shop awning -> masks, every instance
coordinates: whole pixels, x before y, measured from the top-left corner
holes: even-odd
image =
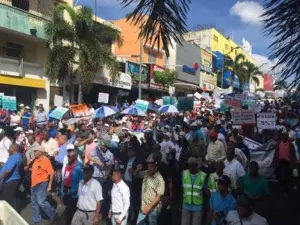
[[[36,79],[21,77],[17,77],[0,75],[0,84],[12,85],[15,86],[21,86],[25,87],[38,88],[45,89],[46,85],[46,81],[41,79]]]

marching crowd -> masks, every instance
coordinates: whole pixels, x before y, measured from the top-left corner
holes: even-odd
[[[65,224],[80,225],[94,225],[105,219],[115,225],[135,224],[140,225],[170,224],[172,220],[168,212],[181,212],[181,225],[214,224],[268,225],[262,208],[263,202],[270,194],[268,183],[265,177],[259,174],[259,162],[252,161],[249,147],[242,142],[245,136],[261,143],[269,142],[275,147],[274,163],[276,170],[276,177],[286,194],[290,193],[295,186],[300,135],[299,104],[286,98],[278,101],[264,101],[261,111],[277,113],[277,129],[272,131],[259,131],[252,127],[235,127],[232,123],[230,112],[222,113],[213,108],[213,104],[204,102],[198,110],[176,114],[168,114],[148,113],[147,117],[124,115],[99,119],[79,120],[72,124],[64,124],[65,119],[73,118],[70,109],[61,121],[51,118],[42,105],[37,106],[36,111],[32,111],[28,106],[20,105],[19,110],[10,112],[0,107],[0,200],[5,200],[18,211],[18,197],[20,192],[26,194],[32,203],[32,224],[41,224],[45,217],[50,224],[55,222],[59,216],[54,207],[47,200],[47,193],[51,192],[59,196],[58,205],[64,205]],[[143,133],[143,137],[136,137],[136,131]],[[93,107],[89,106],[91,116],[95,111]]]

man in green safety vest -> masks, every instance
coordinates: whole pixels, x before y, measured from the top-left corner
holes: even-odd
[[[181,225],[201,225],[203,220],[203,203],[204,205],[203,196],[203,189],[209,188],[210,192],[215,192],[215,182],[212,176],[207,176],[207,174],[199,170],[199,164],[196,158],[188,158],[188,169],[183,172],[182,177],[183,197],[182,218]]]

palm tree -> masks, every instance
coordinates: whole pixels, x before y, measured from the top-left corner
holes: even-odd
[[[242,63],[241,62],[242,72],[240,77],[239,75],[240,88],[242,88],[245,84],[247,81],[250,85],[251,80],[255,82],[255,90],[257,85],[258,87],[259,83],[259,78],[256,76],[262,76],[263,74],[259,69],[257,66],[250,62],[246,61]]]
[[[276,81],[274,86],[274,90],[279,90],[288,89],[288,85],[289,86],[286,81]]]
[[[97,23],[93,21],[93,14],[90,8],[83,7],[77,10],[66,4],[58,4],[54,10],[52,20],[46,26],[45,31],[48,37],[48,45],[49,49],[45,64],[45,71],[51,81],[58,81],[64,84],[64,95],[66,92],[66,84],[70,85],[71,94],[74,90],[74,86],[72,84],[72,80],[77,77],[79,81],[79,88],[78,101],[81,102],[81,93],[82,89],[85,90],[91,85],[96,72],[101,71],[104,66],[108,68],[112,77],[115,79],[119,74],[119,65],[111,51],[111,44],[116,41],[120,41],[120,36],[119,32],[109,27]],[[68,22],[61,15],[66,11],[70,19]],[[73,102],[71,98],[69,102]]]
[[[230,71],[231,73],[231,86],[234,87],[234,79],[235,75],[237,75],[240,81],[240,78],[242,75],[244,71],[243,70],[243,63],[245,59],[245,56],[241,54],[238,54],[235,58],[234,60],[228,56],[225,56],[224,65],[224,71]]]

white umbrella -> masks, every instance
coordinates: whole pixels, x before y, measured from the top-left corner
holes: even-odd
[[[179,112],[176,106],[172,105],[165,105],[161,107],[157,110],[161,113],[179,113]]]

